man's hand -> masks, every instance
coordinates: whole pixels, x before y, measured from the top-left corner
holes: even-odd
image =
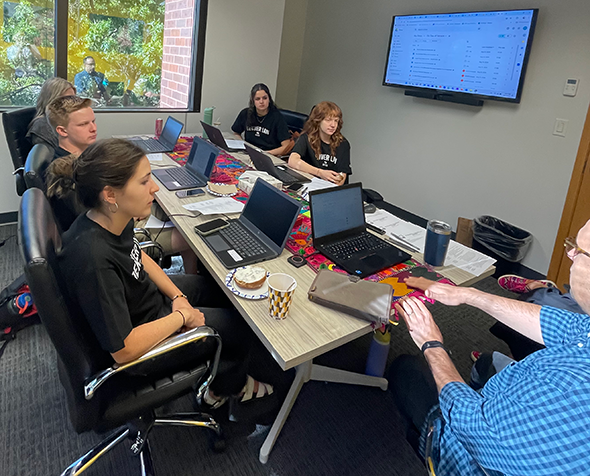
[[[427,297],[440,302],[445,305],[454,306],[466,303],[467,294],[470,292],[470,288],[464,288],[436,282],[423,278],[410,277],[405,280],[405,284],[410,287],[420,289],[424,291]]]
[[[420,350],[425,342],[434,340],[442,342],[443,338],[441,333],[432,316],[422,301],[414,297],[410,297],[401,301],[401,304],[396,302],[395,306],[398,312],[406,322],[410,335]]]

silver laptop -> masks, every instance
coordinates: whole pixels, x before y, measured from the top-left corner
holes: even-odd
[[[177,142],[183,128],[184,124],[169,116],[167,119],[159,139],[151,138],[141,139],[143,138],[128,139],[133,143],[149,153],[161,153],[172,152]]]
[[[302,204],[263,180],[258,179],[255,184],[248,200],[239,218],[230,220],[228,226],[202,238],[216,255],[225,267],[229,269],[275,258],[280,255],[293,228]]]
[[[153,175],[169,190],[179,190],[205,186],[210,177],[216,160],[220,152],[220,150],[208,142],[195,136],[185,167],[174,167],[163,169],[157,169],[152,171]]]
[[[244,151],[244,140],[237,140],[225,139],[221,130],[214,126],[208,124],[200,120],[204,132],[212,143],[223,149],[227,151]]]

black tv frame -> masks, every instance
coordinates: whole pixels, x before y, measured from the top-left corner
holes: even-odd
[[[393,15],[392,20],[382,85],[389,87],[401,88],[405,89],[405,95],[475,106],[482,106],[485,99],[497,101],[513,103],[520,103],[522,91],[535,30],[539,8],[519,8],[508,10],[501,9],[487,10],[480,10],[453,12],[425,13],[401,15]],[[515,98],[507,98],[485,95],[460,92],[454,92],[438,89],[386,83],[386,78],[390,55],[395,21],[396,17],[402,17],[424,15],[442,15],[497,12],[523,11],[524,10],[532,10],[533,14],[531,21],[529,36],[525,50],[521,75],[519,81],[518,90]]]

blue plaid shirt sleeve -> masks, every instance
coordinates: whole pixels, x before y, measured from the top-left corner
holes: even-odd
[[[544,342],[547,347],[559,345],[568,345],[577,344],[580,335],[590,332],[590,316],[583,314],[578,314],[568,311],[545,306],[541,308],[540,315],[541,329]]]
[[[541,308],[541,328],[547,348],[532,354],[522,361],[510,365],[489,380],[480,393],[476,392],[463,382],[452,382],[446,385],[439,395],[440,407],[444,423],[438,436],[440,440],[440,460],[437,474],[483,474],[476,468],[476,464],[506,475],[526,475],[585,474],[590,466],[590,418],[587,410],[590,406],[590,320],[588,316],[550,308]]]

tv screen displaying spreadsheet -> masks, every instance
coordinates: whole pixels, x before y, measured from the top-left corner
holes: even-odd
[[[393,16],[391,34],[383,85],[413,89],[421,89],[458,95],[471,95],[489,99],[519,102],[535,27],[538,9],[523,10],[493,11],[419,15]]]

